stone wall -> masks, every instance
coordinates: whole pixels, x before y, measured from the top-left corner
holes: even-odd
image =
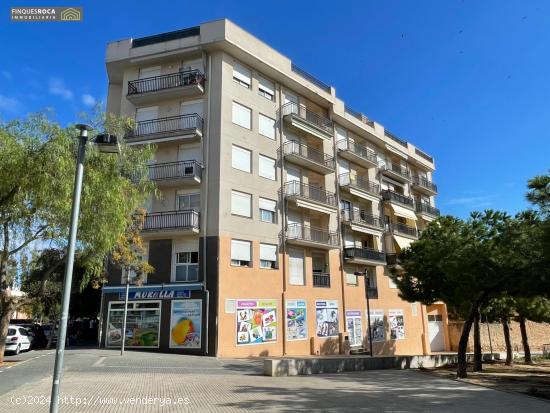
[[[480,327],[482,352],[490,352],[489,331],[490,334],[493,352],[502,352],[506,351],[502,325],[499,323],[482,323]],[[550,344],[550,323],[538,323],[527,321],[526,326],[531,352],[542,352],[544,344]],[[449,321],[449,334],[452,351],[457,351],[463,324],[463,322]],[[510,321],[510,333],[513,351],[523,352],[519,322],[514,321]],[[470,334],[467,352],[473,351],[473,325]]]

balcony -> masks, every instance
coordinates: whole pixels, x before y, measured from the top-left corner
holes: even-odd
[[[383,200],[398,204],[407,208],[414,209],[414,199],[412,198],[396,192],[388,190],[385,190],[381,192]]]
[[[286,231],[286,241],[290,244],[308,247],[327,249],[334,249],[339,247],[339,237],[337,232],[332,232],[324,229],[312,228],[310,226],[302,224],[288,224]]]
[[[344,247],[344,259],[348,262],[353,264],[374,265],[384,265],[386,261],[385,252],[369,248]]]
[[[192,210],[183,210],[179,211],[172,211],[149,213],[146,214],[141,229],[143,237],[155,237],[170,236],[177,232],[178,235],[193,234],[198,234],[199,230],[199,225],[200,216],[199,212]]]
[[[395,223],[391,224],[389,229],[393,234],[407,237],[416,239],[418,237],[418,233],[417,228],[409,226],[405,224],[399,223]]]
[[[129,81],[128,86],[127,99],[137,105],[141,105],[149,103],[159,99],[179,98],[200,95],[204,93],[204,85],[205,79],[204,74],[197,70],[185,71]]]
[[[188,161],[183,161],[164,163],[160,163],[149,166],[149,179],[155,182],[158,188],[191,185],[196,185],[201,183],[202,173],[202,165],[193,159]]]
[[[281,107],[280,112],[280,117],[292,127],[315,137],[323,139],[330,140],[333,138],[333,124],[331,120],[309,109],[304,105],[300,105],[294,102],[288,102]]]
[[[193,142],[202,139],[203,119],[197,114],[180,115],[137,122],[135,128],[126,135],[126,140],[128,144],[139,144],[147,142],[156,143],[171,141]]]
[[[424,177],[418,176],[412,176],[412,183],[413,189],[426,195],[432,196],[437,194],[437,185],[431,181]]]
[[[363,145],[357,143],[352,139],[343,139],[337,142],[337,147],[339,151],[339,156],[350,161],[355,163],[365,168],[374,168],[378,166],[377,161],[376,153],[372,150]]]
[[[336,196],[334,193],[323,190],[316,186],[301,183],[296,181],[284,183],[284,196],[290,201],[295,202],[297,206],[328,214],[334,213],[337,209],[337,201]]]
[[[349,173],[344,173],[339,176],[339,184],[341,188],[347,190],[351,194],[367,200],[374,201],[379,201],[380,197],[380,185],[371,181],[369,181],[367,177],[352,175]]]
[[[381,167],[381,173],[390,178],[395,179],[403,183],[407,183],[411,181],[411,177],[410,173],[407,168],[401,165],[388,162]]]
[[[330,288],[330,274],[316,271],[313,271],[313,286],[316,287],[321,287]]]
[[[345,224],[350,226],[350,228],[354,231],[377,235],[383,231],[384,226],[382,218],[380,217],[369,214],[354,207],[351,211],[347,210],[342,210],[342,219]]]
[[[422,216],[422,218],[427,220],[429,221],[434,219],[440,216],[440,210],[437,208],[430,205],[426,204],[420,202],[416,204],[416,214]]]
[[[334,157],[332,157],[315,148],[305,145],[293,140],[292,140],[285,143],[283,147],[283,152],[285,160],[305,167],[321,174],[326,175],[335,172],[335,162]]]

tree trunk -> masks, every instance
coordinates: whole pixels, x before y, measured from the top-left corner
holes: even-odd
[[[525,317],[521,315],[519,317],[519,321],[522,340],[523,350],[524,348],[524,359],[526,364],[532,364],[532,360],[530,350],[526,328]]]
[[[474,361],[473,372],[482,372],[482,353],[480,337],[480,314],[479,310],[475,313],[474,324]]]
[[[468,316],[463,326],[458,348],[458,355],[457,378],[467,378],[467,367],[466,352],[470,331],[475,317],[479,312],[479,307],[486,295],[484,291],[484,293],[480,294],[474,302],[472,302]]]
[[[54,317],[53,320],[52,326],[50,331],[50,335],[47,342],[46,349],[50,349],[52,345],[53,339],[56,333],[57,317]],[[50,322],[52,322],[52,320],[50,317]]]
[[[507,317],[503,317],[502,316],[501,321],[503,328],[504,337],[506,346],[506,360],[505,364],[511,366],[513,363],[513,359],[512,346],[510,336],[509,326]]]
[[[4,359],[5,343],[12,314],[14,309],[14,300],[7,289],[3,289],[0,293],[0,363],[2,363]]]

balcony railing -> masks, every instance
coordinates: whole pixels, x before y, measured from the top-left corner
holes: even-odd
[[[195,85],[204,85],[205,76],[198,70],[192,70],[190,71],[185,71],[135,80],[128,82],[128,95],[130,96],[144,93],[153,92],[180,87]]]
[[[420,186],[434,192],[437,192],[437,185],[435,184],[431,181],[424,177],[418,176],[413,176],[412,179],[413,184],[416,185]]]
[[[284,155],[296,155],[309,160],[316,163],[324,166],[333,170],[335,169],[335,162],[334,158],[324,153],[320,150],[298,142],[299,141],[292,140],[284,143]]]
[[[362,190],[376,196],[380,196],[380,188],[379,184],[369,181],[366,177],[354,175],[352,175],[349,173],[344,173],[339,176],[339,182],[341,186],[352,186]]]
[[[383,228],[384,223],[381,217],[372,215],[363,210],[356,208],[349,210],[345,209],[341,211],[343,220],[348,222],[371,226],[379,228]]]
[[[333,129],[333,124],[331,120],[309,109],[304,105],[300,105],[294,102],[288,102],[282,106],[282,116],[289,115],[295,115],[310,124],[322,130],[327,133],[332,135]]]
[[[431,163],[433,163],[433,158],[429,155],[422,151],[417,148],[415,148],[415,153],[419,156],[428,161]]]
[[[327,205],[335,207],[337,206],[336,194],[323,190],[316,186],[306,184],[296,181],[287,182],[284,186],[284,192],[286,196],[296,196],[304,198],[318,202]]]
[[[382,168],[383,171],[389,171],[394,173],[408,180],[410,179],[410,173],[407,168],[401,165],[387,162]]]
[[[142,231],[155,231],[166,230],[189,229],[199,230],[199,212],[192,210],[182,210],[180,211],[171,211],[165,212],[147,213],[143,222]]]
[[[385,252],[369,248],[344,247],[344,257],[347,259],[351,259],[355,258],[368,260],[372,261],[385,262]]]
[[[127,137],[132,138],[140,137],[159,134],[171,134],[185,131],[202,130],[203,126],[203,119],[197,114],[184,114],[186,115],[181,115],[142,121],[137,122],[135,128],[127,134]]]
[[[399,223],[394,223],[390,225],[391,230],[393,233],[406,235],[412,237],[417,237],[418,235],[417,229],[414,227],[409,226],[405,224]]]
[[[351,152],[358,156],[367,160],[375,164],[377,164],[376,152],[369,148],[363,145],[357,143],[352,139],[346,138],[348,139],[343,139],[337,142],[338,149],[342,150],[346,150]]]
[[[407,147],[408,145],[406,141],[399,138],[395,135],[387,130],[385,130],[385,136],[389,138],[395,142],[402,146]]]
[[[313,271],[313,286],[316,287],[330,287],[330,274],[316,271]]]
[[[367,295],[369,299],[378,299],[378,289],[376,288],[369,287],[365,290],[367,290]]]
[[[188,161],[183,161],[155,164],[149,166],[149,178],[153,181],[159,181],[183,178],[202,178],[202,169],[201,164],[194,160],[190,160]]]
[[[437,217],[440,216],[440,210],[437,208],[427,204],[420,202],[416,204],[416,212],[425,214]]]
[[[289,239],[299,240],[312,242],[319,243],[331,246],[339,246],[339,240],[338,233],[316,228],[311,228],[310,226],[301,224],[288,224],[286,232],[286,238]]]
[[[393,191],[388,190],[384,190],[380,193],[382,193],[382,197],[384,201],[387,201],[396,202],[405,206],[413,208],[414,206],[414,199],[411,197],[406,196]]]

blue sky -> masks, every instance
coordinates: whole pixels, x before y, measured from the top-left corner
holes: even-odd
[[[441,190],[436,203],[445,213],[466,217],[470,211],[491,208],[513,213],[527,206],[524,199],[526,179],[550,169],[550,1],[439,0],[427,1],[372,0],[331,2],[245,1],[109,1],[34,1],[31,5],[83,5],[84,23],[9,23],[9,7],[31,3],[13,0],[0,6],[2,53],[0,60],[0,118],[9,119],[50,107],[62,124],[74,121],[78,113],[105,99],[107,82],[104,64],[105,47],[108,41],[159,33],[197,25],[201,22],[227,17],[292,59],[295,63],[336,88],[338,96],[350,105],[435,157],[437,165],[435,180]]]

